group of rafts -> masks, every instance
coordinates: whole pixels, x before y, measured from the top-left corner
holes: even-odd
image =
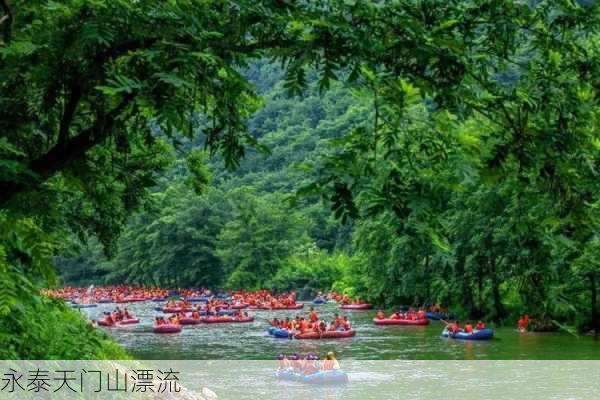
[[[319,318],[312,306],[308,318],[297,316],[293,319],[287,318],[283,320],[273,319],[267,333],[277,338],[292,339],[332,339],[354,337],[357,331],[351,329],[348,317],[335,314],[333,321],[329,324]],[[447,313],[436,310],[427,311],[409,309],[405,312],[397,311],[388,317],[380,310],[373,320],[374,325],[382,326],[391,325],[414,326],[423,326],[428,325],[430,320],[440,320],[446,324],[441,336],[448,338],[467,340],[489,340],[493,338],[493,331],[487,328],[480,320],[475,327],[468,323],[462,328],[457,321],[451,323],[444,321],[452,316]],[[347,311],[371,310],[373,305],[356,300],[351,301],[346,297],[335,298],[319,296],[312,301],[313,305],[319,305],[330,301],[339,302],[341,309]]]
[[[254,317],[248,314],[247,310],[298,310],[303,308],[304,304],[296,302],[295,292],[274,295],[265,290],[251,292],[239,291],[225,297],[215,296],[209,291],[178,290],[176,294],[181,296],[181,301],[169,301],[163,306],[154,309],[171,315],[167,317],[157,316],[154,322],[154,333],[176,333],[181,331],[183,325],[195,325],[203,323],[244,323],[253,321]],[[104,288],[85,289],[68,287],[49,292],[48,295],[71,301],[73,306],[79,308],[96,307],[98,303],[125,303],[141,301],[162,301],[175,293],[166,289],[154,288],[131,288],[127,286],[113,286]],[[449,314],[438,311],[409,310],[405,312],[396,312],[388,317],[379,311],[373,321],[376,326],[395,325],[420,326],[429,324],[429,320],[440,320],[447,324],[442,333],[443,337],[468,340],[487,340],[493,338],[493,331],[487,328],[480,322],[474,328],[468,324],[461,328],[457,323],[446,323]],[[283,321],[272,321],[269,334],[277,338],[322,339],[348,338],[356,335],[356,331],[350,328],[348,317],[341,318],[337,314],[334,320],[329,324],[315,318],[313,309],[304,323],[304,318]],[[330,302],[339,304],[341,309],[347,311],[371,310],[372,306],[359,300],[351,300],[348,296],[331,293],[325,296],[319,295],[313,301],[313,306]],[[141,321],[126,310],[117,309],[98,322],[99,326],[115,327],[136,324]],[[202,307],[192,303],[205,303]]]
[[[474,326],[468,323],[461,327],[458,321],[448,322],[446,320],[453,319],[452,315],[438,306],[434,306],[427,311],[423,310],[414,310],[410,308],[404,312],[398,311],[387,317],[382,311],[378,311],[373,321],[375,325],[382,326],[392,325],[411,326],[423,326],[428,325],[430,320],[438,320],[444,323],[445,327],[441,334],[442,337],[464,340],[489,340],[493,338],[493,330],[486,327],[484,323],[480,321]],[[352,310],[371,309],[371,305],[350,300],[347,296],[334,293],[328,295],[328,298],[332,298],[341,304],[341,309]]]
[[[155,308],[155,310],[171,315],[166,317],[162,316],[155,317],[153,329],[154,333],[180,333],[183,325],[189,325],[223,323],[245,323],[254,321],[254,317],[248,314],[247,310],[297,310],[303,308],[303,304],[296,302],[295,293],[284,294],[276,296],[272,295],[266,291],[250,292],[235,292],[230,296],[220,297],[214,296],[208,291],[189,293],[188,291],[181,301],[168,301],[164,306]],[[135,324],[141,322],[126,309],[121,310],[117,307],[113,312],[109,313],[102,319],[96,322],[99,326],[116,327]],[[74,307],[96,306],[91,303],[74,303]],[[205,303],[202,305],[196,305],[192,303]]]
[[[183,325],[189,325],[223,323],[246,323],[254,321],[254,317],[240,309],[246,307],[235,307],[218,300],[211,299],[203,306],[193,305],[186,301],[170,302],[165,306],[155,308],[156,311],[161,311],[171,316],[155,316],[153,330],[156,333],[176,333],[181,332]],[[140,323],[139,319],[134,317],[126,308],[122,310],[117,307],[116,309],[97,322],[99,326],[112,327],[116,327]]]

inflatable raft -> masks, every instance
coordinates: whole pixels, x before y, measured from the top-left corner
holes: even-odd
[[[166,324],[162,325],[155,325],[153,329],[154,333],[161,333],[159,334],[168,333],[177,333],[181,332],[182,328],[181,325],[169,324]]]
[[[236,318],[228,316],[225,316],[221,317],[204,317],[200,320],[204,323],[245,323],[254,321],[254,317],[253,316]]]
[[[320,333],[316,332],[312,332],[298,333],[294,335],[294,338],[299,339],[328,339],[347,338],[352,337],[356,335],[356,330],[350,330],[348,331],[328,331]]]
[[[489,329],[476,330],[471,333],[459,332],[452,334],[445,328],[441,335],[443,337],[444,337],[462,340],[489,340],[493,339],[493,330]]]
[[[333,384],[348,383],[348,376],[343,370],[333,370],[331,371],[320,371],[316,373],[307,375],[299,374],[292,371],[278,371],[275,376],[279,379],[295,381],[310,384]]]
[[[190,308],[170,307],[164,307],[162,308],[156,308],[156,310],[159,310],[163,312],[164,313],[169,313],[173,314],[183,312],[189,312],[193,310]]]
[[[131,318],[127,319],[124,319],[120,321],[117,321],[116,324],[117,326],[126,325],[138,324],[141,321],[137,318]]]
[[[203,321],[199,318],[186,317],[184,318],[179,318],[179,323],[182,325],[196,325],[201,323]]]
[[[269,331],[271,335],[277,338],[281,338],[288,339],[291,337],[290,332],[286,329],[277,328],[271,327],[270,331]]]
[[[368,310],[372,309],[372,305],[368,303],[363,303],[361,304],[355,304],[341,305],[340,308],[346,310]]]
[[[314,300],[313,298],[312,304],[319,305],[326,303],[326,300],[322,298],[315,298]]]
[[[382,319],[376,318],[373,321],[375,325],[393,325],[416,326],[424,326],[429,324],[429,320],[427,318],[421,319],[412,320],[406,319],[392,319],[386,318]]]
[[[248,309],[261,311],[264,310],[266,311],[271,310],[292,310],[301,309],[305,306],[304,305],[303,303],[299,303],[292,306],[283,306],[269,307],[249,306]]]
[[[210,297],[206,296],[193,296],[189,297],[185,297],[184,300],[190,302],[208,302],[210,299]]]
[[[99,326],[110,327],[110,326],[114,326],[114,322],[109,322],[105,319],[100,319],[102,320],[98,320],[97,323]]]

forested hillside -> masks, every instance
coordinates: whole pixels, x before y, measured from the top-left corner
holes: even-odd
[[[56,259],[65,283],[84,285],[102,282],[179,287],[204,286],[215,288],[251,288],[272,287],[278,290],[307,290],[306,295],[313,294],[315,290],[327,290],[340,278],[349,261],[351,224],[341,225],[329,210],[329,204],[318,196],[296,196],[297,189],[310,182],[311,177],[306,168],[331,151],[330,141],[341,137],[353,127],[367,125],[372,117],[372,108],[368,101],[338,84],[321,94],[316,86],[316,75],[309,76],[309,88],[300,96],[290,96],[284,85],[283,74],[278,66],[262,61],[254,64],[244,72],[262,95],[264,106],[247,121],[252,136],[261,144],[259,150],[251,149],[236,168],[227,168],[220,157],[210,158],[202,149],[202,142],[188,143],[173,169],[164,176],[148,201],[144,211],[133,216],[127,225],[113,253],[106,257],[102,246],[95,239],[85,244],[75,239],[71,251]],[[202,179],[190,172],[190,166],[184,159],[190,152],[198,154]],[[201,187],[194,186],[199,182],[205,182]]]

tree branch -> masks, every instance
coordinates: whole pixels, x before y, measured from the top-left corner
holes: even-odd
[[[117,119],[123,112],[135,97],[134,92],[126,95],[116,107],[108,113],[100,116],[96,121],[93,126],[81,132],[80,134],[69,139],[63,143],[58,143],[46,153],[37,159],[31,161],[28,166],[28,171],[36,175],[37,179],[27,182],[23,180],[19,182],[0,182],[0,207],[4,207],[18,194],[30,189],[38,187],[45,181],[59,171],[63,169],[74,161],[82,158],[88,150],[101,143],[108,137]]]
[[[10,41],[12,29],[12,25],[13,17],[11,10],[8,4],[7,0],[0,0],[0,7],[5,14],[0,19],[0,28],[2,28],[2,40],[0,41],[0,45],[7,45]]]
[[[79,83],[76,82],[71,86],[68,100],[65,106],[59,127],[58,144],[63,145],[68,140],[70,127],[76,111],[79,102],[83,94]]]

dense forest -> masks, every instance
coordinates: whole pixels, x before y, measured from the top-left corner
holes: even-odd
[[[300,97],[290,97],[285,88],[281,68],[262,60],[243,72],[263,96],[264,104],[247,122],[250,132],[263,147],[263,151],[250,151],[235,169],[227,168],[220,157],[210,158],[202,149],[201,143],[187,143],[171,169],[162,178],[145,205],[144,211],[136,214],[126,226],[118,241],[114,252],[107,257],[99,241],[81,243],[75,238],[71,251],[56,260],[65,283],[81,285],[122,283],[171,287],[203,287],[234,289],[272,288],[278,291],[301,290],[308,296],[319,290],[330,290],[333,283],[339,281],[349,260],[351,225],[340,224],[318,196],[296,196],[297,189],[309,183],[311,176],[305,169],[330,151],[329,141],[339,138],[353,126],[368,123],[371,112],[370,104],[338,84],[321,95],[315,85],[316,74],[312,74],[307,92]],[[191,171],[184,157],[191,154],[200,159],[201,171]]]
[[[113,357],[118,351],[64,307],[38,295],[39,288],[69,282],[82,284],[116,282],[151,285],[298,289],[309,295],[316,290],[333,288],[384,306],[442,304],[462,315],[503,321],[525,312],[535,316],[540,329],[599,329],[598,293],[600,284],[600,6],[594,1],[534,1],[462,0],[274,2],[226,1],[28,1],[0,1],[0,332],[2,357]],[[66,329],[73,331],[70,351],[43,345]]]

